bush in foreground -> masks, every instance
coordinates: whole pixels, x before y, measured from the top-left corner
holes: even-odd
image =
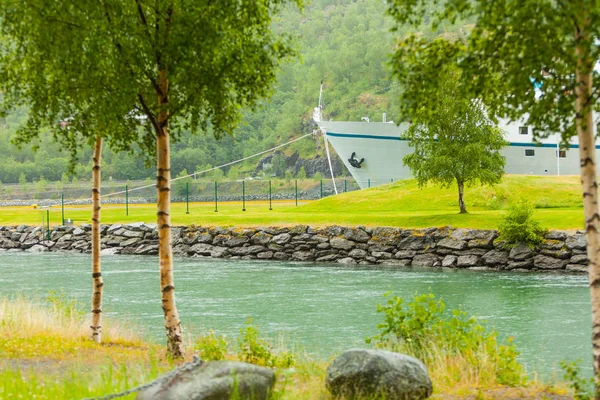
[[[402,298],[386,293],[387,303],[378,306],[376,311],[384,315],[384,322],[378,325],[379,334],[371,338],[367,338],[367,343],[373,343],[378,347],[410,355],[422,360],[427,366],[431,376],[449,386],[453,386],[457,383],[478,386],[493,386],[499,384],[511,386],[519,386],[526,383],[527,379],[522,366],[516,359],[519,354],[510,340],[505,344],[498,343],[497,334],[494,330],[488,330],[475,317],[467,317],[466,313],[459,309],[447,312],[444,302],[430,293],[417,295],[406,303]]]

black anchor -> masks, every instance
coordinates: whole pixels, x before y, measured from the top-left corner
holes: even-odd
[[[351,156],[348,160],[351,166],[355,167],[356,168],[361,168],[361,164],[363,163],[365,159],[363,157],[360,161],[355,158],[356,154],[354,151]]]

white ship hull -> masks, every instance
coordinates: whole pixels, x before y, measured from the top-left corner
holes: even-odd
[[[410,127],[407,123],[400,124],[377,122],[352,122],[316,121],[321,129],[325,131],[326,137],[341,158],[345,165],[362,189],[412,177],[410,170],[403,165],[403,157],[414,150],[401,135]],[[505,173],[510,174],[551,175],[578,175],[580,171],[578,145],[576,139],[571,143],[568,150],[559,150],[557,145],[558,135],[553,135],[537,144],[533,142],[532,129],[518,123],[502,123],[498,126],[505,132],[505,138],[510,144],[501,151],[506,160]],[[352,166],[350,160],[354,152],[356,161],[364,160],[359,168]],[[600,146],[596,146],[596,155],[598,159]]]

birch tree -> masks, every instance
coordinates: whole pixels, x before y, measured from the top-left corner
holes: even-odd
[[[464,197],[464,187],[476,183],[483,185],[499,183],[504,173],[505,160],[499,151],[508,144],[504,139],[502,131],[493,124],[486,114],[481,104],[464,95],[458,85],[459,72],[453,68],[447,68],[439,71],[441,77],[435,102],[429,104],[425,107],[418,107],[411,115],[411,124],[405,135],[414,151],[403,158],[403,163],[410,168],[420,187],[430,182],[448,188],[453,182],[457,185],[459,210],[461,214],[467,213]],[[410,98],[414,84],[419,85],[419,81],[405,82],[404,97]]]
[[[398,24],[410,24],[417,28],[427,18],[434,29],[444,22],[468,21],[472,25],[464,40],[450,40],[440,39],[430,42],[417,34],[400,38],[394,56],[394,73],[400,80],[417,80],[421,83],[410,101],[404,104],[404,111],[409,112],[420,104],[425,106],[436,100],[431,95],[439,84],[437,70],[444,65],[457,65],[462,73],[461,86],[474,97],[482,100],[491,116],[514,119],[525,118],[527,124],[534,127],[534,134],[539,137],[556,132],[562,134],[563,147],[573,135],[578,137],[581,166],[581,177],[592,311],[592,329],[593,361],[595,380],[595,399],[600,400],[600,218],[598,207],[598,196],[593,111],[597,110],[600,87],[595,69],[600,53],[600,4],[593,0],[524,0],[520,1],[448,0],[442,3],[432,12],[431,2],[426,0],[391,0],[388,11]]]
[[[91,108],[99,126],[110,127],[108,136],[122,145],[128,141],[122,139],[134,120],[142,122],[146,130],[140,141],[145,150],[153,142],[156,156],[157,216],[159,239],[160,290],[167,338],[167,353],[174,357],[181,357],[184,353],[180,320],[176,306],[171,241],[170,193],[171,189],[170,144],[184,129],[192,132],[211,131],[217,137],[231,133],[240,119],[240,110],[244,107],[253,107],[259,99],[269,94],[279,62],[292,54],[287,36],[274,32],[274,16],[287,0],[241,0],[222,2],[202,0],[4,0],[4,19],[11,20],[15,27],[8,33],[29,38],[28,30],[35,29],[34,37],[56,29],[64,41],[52,47],[53,51],[62,51],[65,68],[73,68],[90,75],[87,82],[80,78],[65,85],[83,87],[73,97],[62,101]],[[9,44],[4,51],[11,55],[28,52],[28,40],[23,40],[16,46]],[[42,60],[29,64],[34,70],[43,68]],[[7,86],[8,99],[20,94]],[[63,45],[68,49],[57,50]]]

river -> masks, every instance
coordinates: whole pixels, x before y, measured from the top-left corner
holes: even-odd
[[[338,266],[329,264],[187,258],[179,258],[174,260],[177,304],[184,327],[196,333],[212,328],[219,334],[225,334],[233,344],[247,318],[251,317],[264,335],[282,340],[308,352],[325,357],[351,347],[364,345],[364,338],[375,334],[377,325],[383,318],[376,313],[376,304],[384,302],[383,293],[392,290],[395,295],[409,297],[416,293],[432,292],[442,297],[450,309],[461,307],[469,314],[484,319],[499,332],[500,338],[514,337],[522,361],[530,371],[534,370],[543,378],[561,375],[558,361],[582,358],[585,364],[591,364],[591,323],[589,293],[586,276],[521,273],[504,273],[461,270],[413,269]],[[160,342],[164,336],[163,319],[159,297],[158,262],[156,257],[128,256],[103,256],[104,306],[105,317],[131,321],[142,328],[146,337]],[[90,255],[50,253],[39,254],[0,252],[0,294],[7,297],[21,294],[42,299],[51,290],[65,293],[87,307],[91,292]]]

